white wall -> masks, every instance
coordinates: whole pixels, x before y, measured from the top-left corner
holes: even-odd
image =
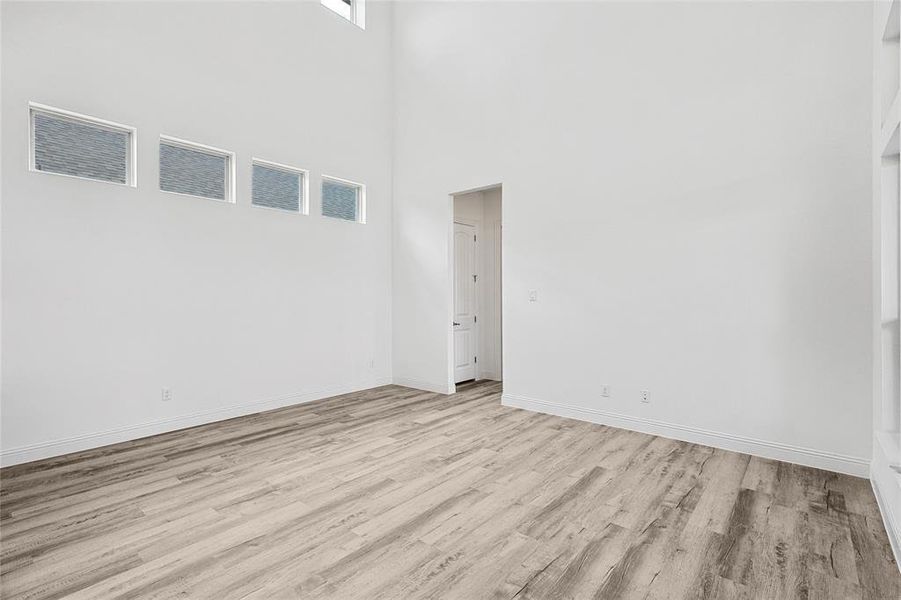
[[[393,335],[394,378],[442,386],[447,380],[448,225],[452,214],[448,193],[502,182],[504,198],[504,399],[509,403],[864,474],[871,442],[870,224],[871,7],[866,3],[797,3],[399,3],[395,11],[395,113]],[[637,401],[641,389],[650,390],[650,405]],[[611,385],[612,397],[600,398],[601,383]],[[538,303],[528,303],[529,289],[538,290]]]
[[[509,403],[708,441],[854,472],[869,456],[871,414],[869,136],[871,104],[871,7],[865,3],[400,3],[395,7],[370,2],[365,33],[315,3],[2,3],[2,452],[6,464],[394,380],[447,390],[451,193],[504,182],[505,389]],[[139,129],[139,188],[133,189],[26,172],[26,105],[29,99],[133,125]],[[237,206],[156,192],[156,142],[160,132],[234,150],[239,161]],[[312,216],[285,215],[249,207],[249,163],[252,155],[312,170]],[[321,172],[368,184],[368,223],[364,226],[316,217]],[[174,388],[174,402],[159,402],[163,385]],[[651,390],[651,405],[636,401],[640,389]],[[612,398],[599,398],[600,383],[611,385]]]
[[[391,5],[370,3],[365,33],[315,2],[305,3],[2,3],[2,273],[3,279],[2,452],[6,464],[383,383],[390,381],[391,183]],[[138,189],[26,172],[27,102],[31,100],[138,127]],[[237,205],[158,192],[158,135],[163,133],[237,152]],[[250,207],[250,161],[252,156],[311,169],[311,216],[286,214]],[[318,217],[321,173],[366,182],[368,203],[366,226]],[[161,403],[161,386],[171,386],[176,399]]]

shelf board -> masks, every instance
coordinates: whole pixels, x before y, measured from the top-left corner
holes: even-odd
[[[899,118],[901,118],[901,96],[901,88],[895,90],[895,92],[893,100],[882,116],[881,122],[882,124],[882,134],[885,135],[886,131],[891,129],[899,122]]]
[[[888,461],[890,466],[897,474],[901,474],[901,435],[897,432],[893,432],[881,430],[875,431],[875,437]]]
[[[901,37],[901,10],[899,10],[899,0],[893,0],[886,19],[882,40],[888,42],[897,42]]]
[[[886,158],[901,155],[901,147],[899,147],[899,123],[895,122],[893,126],[883,128],[880,137],[880,147],[882,148],[881,157]]]

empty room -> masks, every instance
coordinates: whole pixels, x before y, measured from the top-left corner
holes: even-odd
[[[0,599],[366,599],[901,600],[901,0],[514,0],[50,1],[0,1]]]

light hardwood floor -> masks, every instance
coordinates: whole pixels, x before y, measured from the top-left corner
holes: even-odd
[[[901,597],[901,581],[867,480],[671,440],[501,406],[499,383],[465,385],[452,397],[391,386],[0,470],[0,591],[3,598],[333,598],[338,599],[485,598],[655,598],[800,598],[896,600]]]

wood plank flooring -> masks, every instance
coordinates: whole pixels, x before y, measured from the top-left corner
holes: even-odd
[[[477,383],[449,397],[391,386],[0,470],[0,594],[4,598],[263,598],[410,599],[414,598],[579,599],[780,598],[898,600],[901,582],[869,484],[866,480],[632,432],[503,407],[498,383]]]

